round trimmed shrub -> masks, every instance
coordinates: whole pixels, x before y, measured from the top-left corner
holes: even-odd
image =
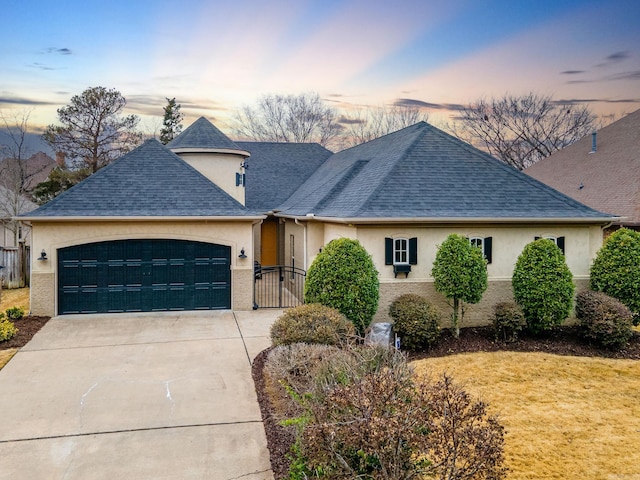
[[[318,304],[307,304],[288,309],[272,324],[270,331],[273,346],[301,343],[336,345],[342,344],[349,338],[355,335],[353,324],[342,314],[338,310]]]
[[[584,337],[597,343],[606,348],[619,349],[625,346],[633,334],[632,327],[632,313],[629,308],[618,300],[604,293],[586,290],[580,292],[576,298],[576,315],[580,322],[582,333]]]
[[[413,294],[405,294],[396,298],[392,303],[389,310],[389,314],[393,320],[393,324],[395,332],[401,339],[401,345],[408,350],[420,350],[428,348],[436,343],[440,335],[440,327],[439,323],[441,318],[439,311],[425,298],[419,295]]]
[[[529,330],[535,333],[539,333],[563,322],[569,315],[572,309],[575,287],[572,280],[572,275],[561,251],[553,241],[542,238],[528,244],[518,258],[513,275],[512,282],[514,298],[523,311]]]
[[[608,295],[617,299],[627,306],[633,312],[635,325],[640,323],[640,271],[640,232],[621,228],[608,237],[597,254],[590,271],[590,286],[592,290],[604,292]]]
[[[10,307],[5,311],[8,319],[12,321],[14,321],[21,320],[24,316],[24,309],[21,307]]]
[[[317,303],[337,309],[353,323],[359,335],[363,335],[377,310],[379,297],[379,284],[378,273],[371,257],[357,240],[343,238],[330,241],[317,256],[307,272],[304,295],[306,303]]]
[[[13,323],[7,319],[5,319],[3,313],[1,318],[0,316],[0,342],[10,340],[18,331],[18,330]]]
[[[513,302],[501,302],[494,305],[493,309],[494,315],[492,320],[496,340],[501,340],[505,342],[512,342],[516,341],[520,332],[526,325],[524,314],[519,306]]]

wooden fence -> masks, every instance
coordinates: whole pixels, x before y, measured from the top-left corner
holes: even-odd
[[[29,285],[30,281],[30,258],[29,247],[22,244],[18,247],[0,247],[0,266],[4,267],[0,269],[0,281],[2,288],[6,289],[21,288]]]

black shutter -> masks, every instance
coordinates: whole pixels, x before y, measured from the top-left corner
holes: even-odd
[[[492,263],[492,237],[485,237],[483,241],[484,249],[484,254],[488,264]]]
[[[559,237],[557,237],[556,242],[557,240],[557,245],[560,249],[563,255],[565,254],[565,237],[563,236]]]
[[[389,237],[385,238],[385,265],[393,265],[393,239]]]
[[[412,265],[417,265],[418,252],[417,251],[417,237],[414,237],[409,239],[409,245],[408,243],[409,253],[409,264]]]

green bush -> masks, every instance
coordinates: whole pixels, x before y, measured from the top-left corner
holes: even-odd
[[[524,315],[520,307],[513,302],[501,302],[494,305],[493,310],[493,326],[496,339],[506,342],[512,342],[516,341],[520,332],[526,325]]]
[[[595,291],[601,291],[619,300],[631,310],[634,316],[634,324],[640,323],[640,273],[640,232],[623,228],[618,230],[608,237],[597,254],[590,271],[590,288]]]
[[[570,315],[575,287],[572,280],[572,275],[565,261],[564,255],[554,242],[548,239],[539,239],[528,244],[518,258],[513,275],[512,283],[515,300],[523,310],[529,330],[535,333],[539,333],[561,323]]]
[[[6,315],[9,320],[16,321],[22,319],[24,316],[24,309],[20,307],[11,307],[6,310]]]
[[[355,335],[353,324],[342,314],[338,310],[318,304],[307,304],[288,309],[272,324],[270,331],[273,346],[297,343],[311,343],[331,345],[339,345]]]
[[[9,340],[19,331],[12,322],[2,317],[0,320],[0,342]]]
[[[409,350],[415,351],[424,349],[429,347],[436,343],[440,335],[440,314],[436,308],[429,303],[427,299],[421,296],[413,294],[405,294],[396,298],[390,306],[389,313],[392,319],[395,332],[401,339],[401,346]]]
[[[306,303],[316,303],[335,308],[347,317],[354,325],[358,334],[363,335],[377,310],[379,297],[379,284],[378,273],[370,256],[357,240],[342,238],[330,241],[317,256],[307,272],[304,297]]]
[[[597,343],[607,348],[618,349],[625,346],[633,334],[632,327],[632,313],[629,308],[616,299],[604,293],[586,290],[580,292],[576,298],[576,315],[579,320],[584,337]]]
[[[438,249],[432,270],[435,289],[440,292],[446,297],[453,300],[452,325],[455,337],[459,336],[460,325],[463,321],[464,311],[464,302],[475,304],[479,302],[488,285],[487,263],[480,249],[471,245],[469,238],[456,234],[450,234]]]

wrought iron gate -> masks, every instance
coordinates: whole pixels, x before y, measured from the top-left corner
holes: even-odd
[[[263,267],[256,263],[254,271],[254,309],[261,308],[286,308],[298,306],[304,303],[304,283],[306,274],[305,270],[289,266],[267,266]]]

